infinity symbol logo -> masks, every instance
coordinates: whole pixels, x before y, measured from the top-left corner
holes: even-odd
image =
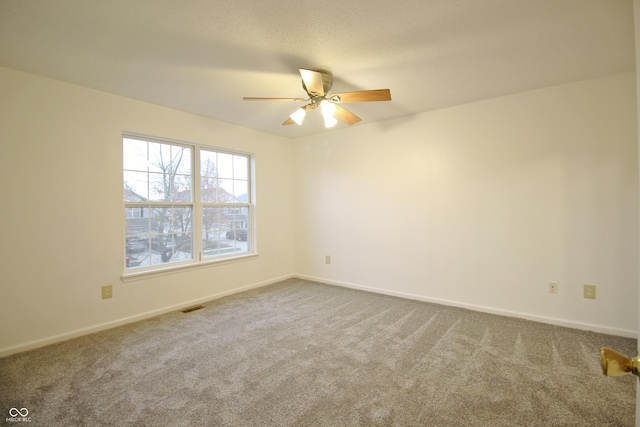
[[[26,417],[27,416],[29,412],[27,408],[23,408],[19,409],[15,408],[11,408],[9,411],[9,415],[12,417],[17,417],[18,415],[22,417]]]

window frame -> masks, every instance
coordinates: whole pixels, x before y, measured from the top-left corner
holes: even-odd
[[[171,274],[183,270],[201,268],[224,263],[236,262],[257,256],[256,208],[255,197],[255,155],[249,152],[204,144],[183,141],[131,132],[123,132],[121,136],[122,158],[121,177],[122,207],[121,211],[125,223],[123,229],[123,271],[122,278],[124,282],[157,275]],[[192,202],[177,201],[173,202],[159,201],[151,201],[137,202],[125,201],[124,192],[124,149],[125,139],[133,139],[148,142],[186,147],[191,150],[191,156]],[[127,256],[126,252],[127,236],[127,208],[147,208],[151,209],[155,206],[192,206],[192,243],[193,257],[189,260],[153,265],[131,269],[127,267]],[[202,195],[201,155],[203,151],[247,157],[247,202],[222,203],[202,202]],[[248,242],[246,251],[207,257],[203,255],[204,248],[203,235],[204,231],[203,216],[203,208],[212,206],[247,209],[247,234]]]

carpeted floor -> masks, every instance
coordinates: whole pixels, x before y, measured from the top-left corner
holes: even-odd
[[[31,426],[123,426],[421,426],[634,426],[636,377],[604,377],[599,368],[599,347],[606,346],[632,356],[636,351],[636,340],[571,329],[331,286],[295,279],[213,301],[190,313],[177,312],[0,359],[0,421],[4,425],[25,425],[8,421],[10,408],[28,408]]]

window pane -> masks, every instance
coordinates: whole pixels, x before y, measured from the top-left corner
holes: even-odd
[[[240,218],[237,218],[237,220],[241,220],[242,222],[242,228],[248,228],[249,226],[249,207],[241,207],[239,213]]]
[[[154,207],[151,211],[151,228],[150,230],[151,234],[158,234],[156,235],[164,234],[172,232],[172,211],[171,207]]]
[[[168,174],[153,173],[149,173],[149,187],[150,191],[149,198],[152,201],[171,201],[171,178]]]
[[[151,186],[151,194],[152,200],[159,201],[192,201],[191,182],[191,177],[187,177],[178,175],[164,174],[150,174]]]
[[[151,265],[161,265],[161,264],[187,261],[193,259],[193,233],[184,233],[182,234],[168,234],[151,237]]]
[[[218,180],[219,179],[211,177],[203,177],[201,180],[201,201],[207,203],[217,202]]]
[[[162,147],[166,145],[164,144],[152,142],[148,142],[148,161],[149,171],[153,172],[160,173],[164,172],[163,165],[166,162],[163,158],[163,154],[165,154],[165,157],[170,157],[168,147],[167,145],[167,154],[164,153]]]
[[[193,258],[193,233],[184,233],[175,235],[174,241],[175,245],[173,255],[170,262],[176,262],[192,260]]]
[[[247,208],[237,207],[205,207],[203,210],[203,257],[208,258],[223,255],[230,255],[241,251],[246,252],[249,246],[248,231],[248,221]]]
[[[225,219],[225,225],[228,229],[225,234],[225,243],[228,252],[247,252],[249,247],[249,239],[250,235],[249,230],[249,211],[247,207],[232,207],[224,209],[222,214]]]
[[[150,254],[149,228],[150,226],[149,209],[142,206],[125,207],[126,219],[126,268],[133,268],[149,266]]]
[[[150,244],[148,236],[144,236],[128,237],[126,240],[126,268],[132,268],[144,267],[150,265]]]
[[[211,257],[219,254],[220,244],[220,234],[223,232],[220,227],[220,208],[216,207],[204,207],[202,216],[203,220],[202,228],[203,226],[203,257]]]
[[[193,200],[192,195],[192,177],[188,175],[176,175],[171,185],[171,201],[178,202],[190,202]]]
[[[218,153],[218,162],[217,166],[218,170],[218,176],[222,178],[233,178],[233,155],[229,154],[222,153]]]
[[[245,156],[241,156],[233,155],[234,167],[234,171],[233,178],[241,180],[248,180],[248,158]]]
[[[170,262],[173,257],[174,245],[173,240],[173,236],[170,234],[164,234],[151,237],[151,265],[157,265]]]
[[[125,138],[123,144],[123,170],[129,170],[142,171],[146,172],[148,170],[147,151],[147,143],[148,142],[134,139]]]
[[[192,211],[193,211],[191,207],[176,207],[173,211],[173,228],[174,232],[179,233],[183,233],[192,232]]]
[[[219,222],[219,208],[215,207],[204,207],[203,210],[203,230],[208,231],[212,233],[215,232],[217,226]]]
[[[236,201],[233,195],[233,180],[229,179],[219,179],[219,189],[217,193],[218,197],[217,202],[224,203],[235,203]]]
[[[172,157],[173,171],[177,174],[187,175],[191,175],[192,171],[191,153],[191,149],[187,147],[176,146],[172,146]]]
[[[137,202],[144,201],[148,201],[148,189],[149,185],[148,180],[148,174],[145,172],[130,172],[127,171],[123,172],[124,194],[124,200]]]
[[[241,181],[235,180],[234,183],[234,197],[237,202],[248,202],[248,186],[246,181]]]
[[[204,150],[200,152],[201,166],[200,164],[201,169],[200,174],[203,177],[217,177],[217,156],[215,152],[205,151]]]
[[[145,235],[149,234],[149,228],[150,224],[148,214],[148,210],[145,208],[137,208],[127,208],[125,209],[127,217],[126,218],[126,235],[129,236]]]
[[[126,249],[127,263],[127,268],[132,268],[157,265],[167,263],[184,261],[193,259],[193,252],[192,207],[161,206],[150,208],[126,207],[127,219],[127,245]]]

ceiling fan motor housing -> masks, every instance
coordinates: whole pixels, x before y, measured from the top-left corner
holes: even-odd
[[[333,83],[333,76],[331,72],[326,70],[309,70],[314,71],[320,73],[322,77],[322,82],[324,94],[320,95],[314,97],[305,84],[304,80],[302,80],[302,85],[305,91],[310,95],[312,99],[318,102],[325,98],[325,95],[328,94],[332,87]]]

